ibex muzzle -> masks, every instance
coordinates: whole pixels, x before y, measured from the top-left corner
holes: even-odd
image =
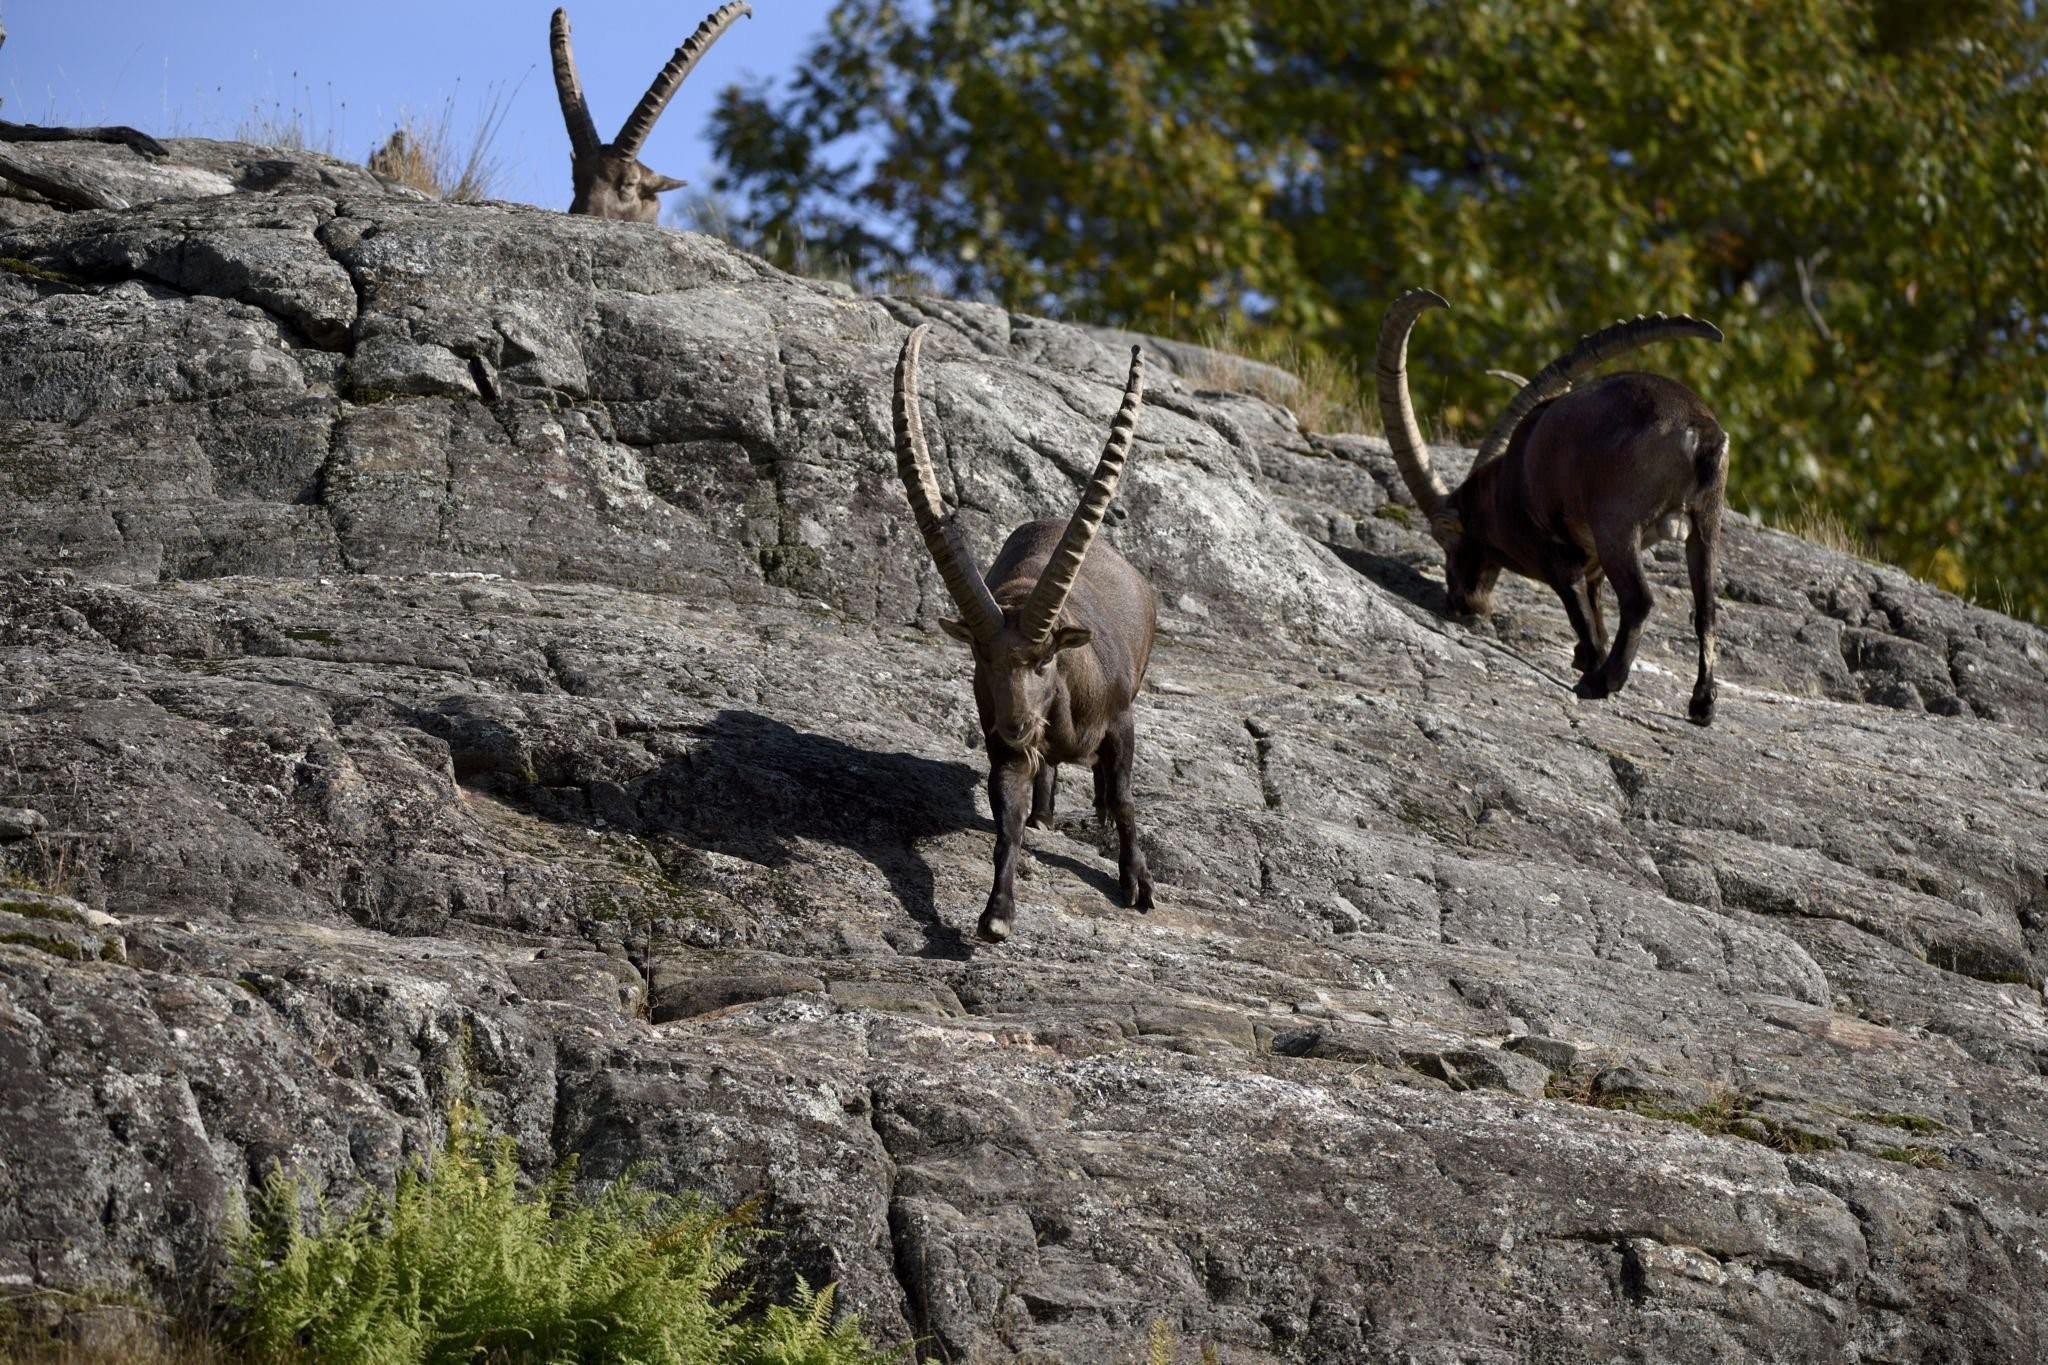
[[[600,142],[576,72],[565,9],[555,9],[551,22],[552,64],[557,91],[571,143],[573,195],[569,213],[630,221],[655,222],[659,220],[660,193],[682,187],[686,182],[654,172],[638,160],[639,153],[665,107],[704,54],[738,17],[752,15],[751,6],[743,0],[734,0],[710,14],[668,60],[611,143]]]
[[[1712,412],[1683,384],[1649,373],[1620,373],[1572,388],[1604,360],[1661,339],[1688,336],[1720,341],[1718,328],[1691,317],[1642,316],[1589,335],[1523,385],[1482,442],[1469,475],[1456,491],[1447,491],[1432,469],[1410,403],[1405,369],[1407,338],[1421,311],[1449,305],[1431,290],[1405,292],[1390,308],[1380,331],[1376,366],[1379,403],[1392,452],[1411,493],[1446,554],[1446,592],[1452,612],[1485,614],[1502,568],[1548,583],[1561,598],[1577,638],[1578,696],[1601,699],[1623,688],[1654,599],[1641,563],[1641,549],[1690,523],[1687,550],[1698,650],[1698,671],[1688,716],[1704,726],[1715,708],[1715,564],[1727,474],[1728,439]],[[1613,584],[1622,618],[1615,642],[1608,646],[1598,590],[1603,577]]]
[[[1156,596],[1148,583],[1110,544],[1094,544],[1116,490],[1142,404],[1142,359],[1134,347],[1127,386],[1097,468],[1071,519],[1028,522],[1011,533],[985,577],[977,573],[956,521],[944,509],[923,433],[917,393],[919,353],[929,325],[919,325],[904,342],[895,377],[894,424],[897,463],[919,531],[961,616],[941,624],[972,650],[974,695],[990,764],[989,797],[997,831],[994,884],[978,926],[982,938],[1000,943],[1013,931],[1015,870],[1026,822],[1046,829],[1052,825],[1058,764],[1092,765],[1097,815],[1113,819],[1119,833],[1120,898],[1139,909],[1151,909],[1154,891],[1137,837],[1131,790],[1135,735],[1132,705],[1141,688],[1156,629]]]

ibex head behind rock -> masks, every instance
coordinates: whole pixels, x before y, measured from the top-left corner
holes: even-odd
[[[553,75],[571,143],[573,192],[569,213],[641,222],[658,222],[661,193],[681,187],[687,182],[659,174],[637,159],[659,116],[700,59],[735,20],[752,12],[746,0],[735,0],[716,9],[671,56],[611,142],[601,142],[580,85],[570,44],[569,24],[565,9],[555,9],[550,23]]]
[[[917,394],[919,357],[928,324],[912,330],[899,355],[893,403],[896,461],[921,536],[960,615],[941,624],[972,649],[974,694],[990,764],[989,793],[997,834],[994,885],[978,927],[983,939],[1008,939],[1013,924],[1015,867],[1027,818],[1042,828],[1052,824],[1058,764],[1083,763],[1093,766],[1097,815],[1113,818],[1119,831],[1120,892],[1125,903],[1149,910],[1153,887],[1138,844],[1130,790],[1134,739],[1133,702],[1141,687],[1156,629],[1156,596],[1148,583],[1111,545],[1095,543],[1120,479],[1142,403],[1142,359],[1134,347],[1125,393],[1098,466],[1071,519],[1031,521],[1012,532],[985,576],[978,573],[955,518],[944,510],[924,436]]]
[[[1520,388],[1482,442],[1465,482],[1448,491],[1431,468],[1409,397],[1405,366],[1408,335],[1423,310],[1449,306],[1441,296],[1420,288],[1403,294],[1390,308],[1380,331],[1376,367],[1378,398],[1391,450],[1409,489],[1446,556],[1446,591],[1452,612],[1485,614],[1503,568],[1550,584],[1562,600],[1577,637],[1578,694],[1592,699],[1611,695],[1625,685],[1653,596],[1641,566],[1640,549],[1676,532],[1678,517],[1690,522],[1687,551],[1700,665],[1688,713],[1700,725],[1711,721],[1715,703],[1714,566],[1727,473],[1727,438],[1711,411],[1685,386],[1654,374],[1622,372],[1573,389],[1605,359],[1668,337],[1722,338],[1712,324],[1689,317],[1643,316],[1590,334],[1528,381],[1497,372]],[[1613,584],[1622,617],[1614,646],[1608,649],[1598,590],[1603,577]]]

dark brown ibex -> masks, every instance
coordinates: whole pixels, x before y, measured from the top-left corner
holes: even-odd
[[[656,173],[636,159],[659,116],[699,60],[736,19],[753,13],[746,0],[734,0],[711,13],[669,59],[610,144],[600,141],[580,85],[570,45],[569,24],[565,9],[556,8],[551,21],[552,64],[557,91],[571,143],[573,196],[568,212],[604,218],[646,222],[658,222],[661,193],[681,187],[687,182]]]
[[[1698,671],[1688,716],[1704,726],[1715,709],[1715,562],[1727,473],[1727,437],[1712,412],[1686,386],[1654,374],[1626,371],[1573,388],[1606,358],[1667,338],[1689,336],[1718,341],[1722,335],[1712,324],[1688,317],[1643,316],[1588,335],[1520,388],[1480,446],[1466,480],[1448,492],[1430,466],[1409,398],[1405,366],[1408,336],[1421,311],[1449,305],[1432,291],[1417,289],[1397,298],[1382,324],[1376,359],[1377,390],[1386,433],[1402,476],[1446,556],[1446,588],[1452,612],[1485,614],[1502,568],[1548,583],[1559,594],[1576,635],[1577,695],[1599,699],[1619,691],[1626,682],[1654,598],[1641,564],[1641,548],[1676,533],[1681,514],[1690,524],[1687,553],[1698,649]],[[1598,598],[1602,577],[1613,584],[1620,611],[1619,631],[1610,650]]]
[[[978,925],[981,938],[997,943],[1010,937],[1014,914],[1014,876],[1027,818],[1039,828],[1051,827],[1058,764],[1092,764],[1097,816],[1114,819],[1118,831],[1120,899],[1142,910],[1153,906],[1153,888],[1137,836],[1131,784],[1135,727],[1132,705],[1141,688],[1156,630],[1156,594],[1147,582],[1110,544],[1093,545],[1115,494],[1142,404],[1142,359],[1134,347],[1126,389],[1097,468],[1070,520],[1032,521],[1012,531],[984,578],[977,573],[956,521],[944,508],[924,437],[917,393],[919,353],[929,325],[919,325],[905,340],[896,370],[893,411],[897,463],[919,531],[961,616],[941,626],[972,649],[974,696],[990,763],[989,794],[996,832],[994,885]]]

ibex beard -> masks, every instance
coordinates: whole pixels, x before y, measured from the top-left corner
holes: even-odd
[[[994,884],[977,929],[984,940],[1000,943],[1012,934],[1015,910],[1014,881],[1025,825],[1052,828],[1059,765],[1074,762],[1093,767],[1097,815],[1114,821],[1118,832],[1120,897],[1125,905],[1151,909],[1154,890],[1138,840],[1131,790],[1135,729],[1132,707],[1142,685],[1156,629],[1156,596],[1147,581],[1111,545],[1095,543],[1119,481],[1142,404],[1142,354],[1134,347],[1125,393],[1094,476],[1070,520],[1037,520],[1013,530],[984,577],[976,571],[956,522],[943,508],[922,429],[917,395],[919,354],[929,325],[920,325],[904,342],[895,377],[894,422],[897,462],[921,535],[961,616],[941,622],[947,633],[969,645],[973,660],[973,691],[990,766],[989,797],[996,830]]]

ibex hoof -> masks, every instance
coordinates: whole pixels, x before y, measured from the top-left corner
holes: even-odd
[[[1583,699],[1596,700],[1605,698],[1610,695],[1610,689],[1603,674],[1599,672],[1589,672],[1581,677],[1573,689],[1576,695]]]
[[[1600,652],[1589,646],[1580,646],[1575,649],[1573,667],[1583,675],[1598,667],[1602,659]]]
[[[1126,906],[1142,911],[1148,911],[1154,908],[1154,895],[1152,886],[1149,880],[1137,882],[1135,887],[1129,883],[1125,883],[1119,887],[1121,901]]]
[[[1697,725],[1706,726],[1712,723],[1715,710],[1715,697],[1709,696],[1693,698],[1689,707],[1688,716],[1691,722]]]
[[[1011,937],[1012,927],[1012,920],[1010,912],[991,909],[983,914],[978,925],[978,935],[984,941],[992,943],[1003,943]]]

